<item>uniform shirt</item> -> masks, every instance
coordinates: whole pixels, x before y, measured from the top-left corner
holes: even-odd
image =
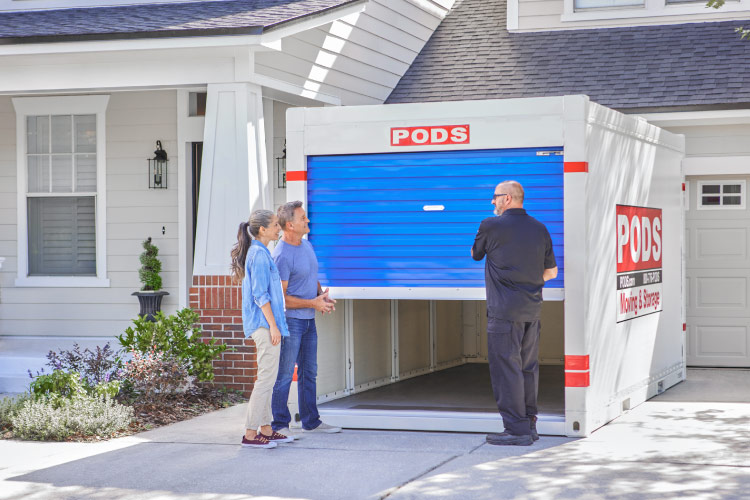
[[[301,244],[297,246],[289,244],[281,240],[274,249],[273,258],[279,270],[281,281],[288,281],[287,294],[296,297],[309,300],[318,297],[318,261],[311,243],[307,239],[302,239]],[[290,309],[286,311],[286,316],[290,318],[305,319],[313,319],[315,315],[315,308],[303,308],[301,309]]]
[[[267,303],[271,302],[271,309],[277,326],[283,336],[288,336],[289,333],[284,313],[285,303],[279,272],[267,247],[257,240],[253,240],[246,256],[245,265],[245,276],[242,283],[242,293],[243,301],[242,306],[243,328],[246,338],[259,328],[270,328],[261,307]]]
[[[478,261],[486,256],[485,275],[488,317],[511,321],[532,321],[540,319],[542,299],[543,275],[545,269],[557,267],[548,229],[542,223],[527,214],[524,209],[515,208],[506,210],[502,215],[488,218],[482,221],[476,236],[473,248],[473,258]]]

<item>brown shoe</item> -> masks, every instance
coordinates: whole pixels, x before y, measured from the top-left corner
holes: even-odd
[[[241,444],[243,447],[262,448],[268,449],[277,447],[277,442],[272,442],[266,437],[259,433],[251,440],[248,440],[244,435],[242,438]]]

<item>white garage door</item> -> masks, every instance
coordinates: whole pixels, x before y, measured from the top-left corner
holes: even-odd
[[[750,367],[750,209],[746,197],[749,176],[730,176],[712,177],[698,176],[687,178],[686,244],[687,304],[687,363],[692,366]]]

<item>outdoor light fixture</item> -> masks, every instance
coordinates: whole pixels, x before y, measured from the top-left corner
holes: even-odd
[[[277,172],[277,188],[286,188],[286,148],[285,146],[282,152],[282,156],[275,158],[276,162]]]
[[[154,158],[148,160],[149,189],[167,189],[167,181],[168,159],[167,152],[162,147],[161,141],[157,139],[156,144],[157,148],[154,152]]]

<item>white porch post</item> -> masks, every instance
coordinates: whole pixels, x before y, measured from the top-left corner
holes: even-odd
[[[198,207],[194,267],[194,275],[229,275],[230,251],[236,241],[238,224],[247,220],[251,211],[260,208],[273,209],[268,176],[261,86],[247,83],[208,84],[200,194]]]

